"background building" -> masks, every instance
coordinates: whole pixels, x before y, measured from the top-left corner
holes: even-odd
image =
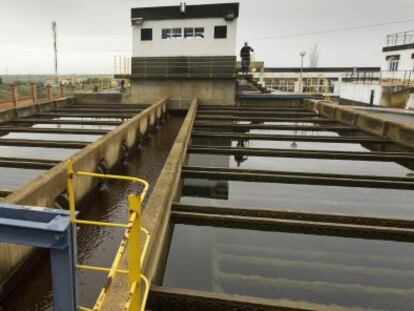
[[[131,9],[131,16],[133,39],[133,53],[130,75],[119,75],[118,77],[131,79],[131,98],[136,102],[147,102],[166,97],[180,105],[198,96],[200,104],[211,103],[233,104],[235,96],[237,19],[239,15],[239,3],[195,5],[182,4],[174,6],[135,8]]]

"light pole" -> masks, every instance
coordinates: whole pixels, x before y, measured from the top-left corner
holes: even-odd
[[[298,54],[301,56],[301,66],[300,70],[299,85],[299,90],[301,94],[303,91],[303,68],[304,56],[306,55],[306,51],[302,51]]]

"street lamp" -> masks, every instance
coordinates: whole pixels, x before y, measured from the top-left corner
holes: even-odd
[[[306,51],[302,51],[298,54],[301,56],[301,66],[300,70],[299,85],[299,89],[302,94],[303,90],[303,68],[304,56],[306,55]]]

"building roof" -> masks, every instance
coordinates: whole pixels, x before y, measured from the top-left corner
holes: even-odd
[[[192,18],[196,19],[203,18],[225,18],[227,14],[232,14],[234,18],[238,18],[239,14],[239,3],[222,3],[220,4],[187,5],[186,6],[186,12],[181,14],[180,9],[180,5],[174,6],[147,7],[137,8],[131,8],[131,19],[139,18],[143,18],[145,20],[158,20],[181,19],[188,19]]]

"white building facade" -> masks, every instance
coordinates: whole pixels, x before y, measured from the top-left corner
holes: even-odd
[[[239,3],[234,3],[199,5],[186,5],[183,2],[180,6],[140,8],[132,9],[132,13],[133,57],[177,57],[181,56],[192,57],[215,56],[235,56],[236,49],[237,22],[239,11]]]
[[[225,3],[194,5],[179,4],[175,6],[143,7],[131,9],[132,39],[131,75],[119,76],[131,80],[131,98],[134,102],[141,103],[154,102],[162,98],[167,98],[179,108],[184,107],[194,98],[198,98],[199,104],[226,105],[233,105],[235,101],[236,69],[236,46],[237,24],[239,13],[239,3]]]
[[[378,76],[373,76],[361,71],[356,71],[346,77],[340,87],[340,98],[348,101],[378,106],[386,106],[404,108],[411,108],[413,99],[412,100],[411,88],[414,87],[414,31],[406,31],[387,35],[386,37],[385,44],[382,50],[383,54],[383,60],[381,66],[381,70]]]
[[[414,29],[413,31],[409,31],[392,34],[387,36],[385,45],[383,49],[383,58],[382,71],[385,72],[410,71],[414,71]]]

